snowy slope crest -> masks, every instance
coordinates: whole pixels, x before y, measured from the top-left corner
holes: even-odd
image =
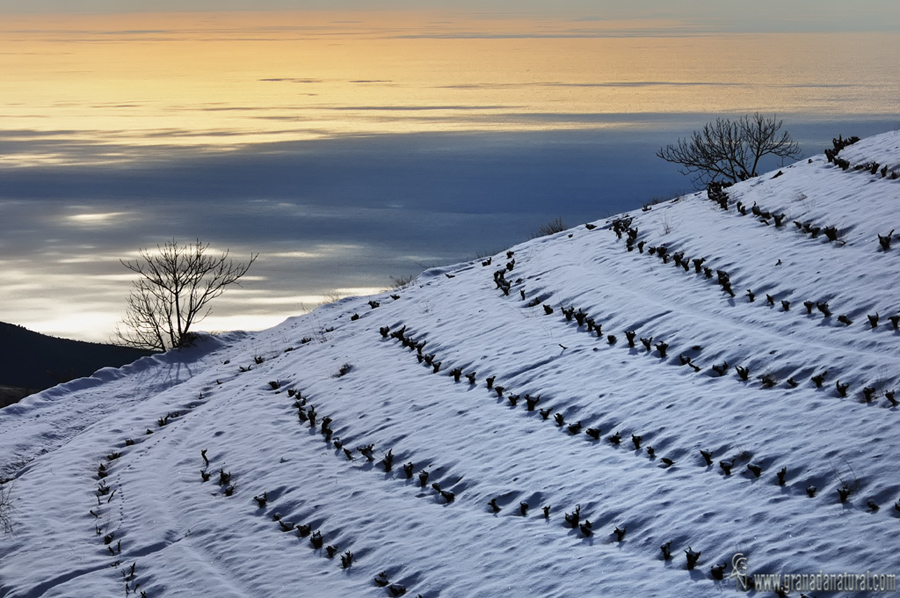
[[[900,179],[900,134],[892,133],[857,142],[838,153],[847,169],[818,156],[720,191],[698,193],[520,245],[486,260],[427,271],[408,287],[373,297],[345,299],[261,333],[235,334],[46,391],[0,413],[0,477],[8,480],[14,534],[0,543],[0,597],[75,596],[460,596],[714,596],[735,591],[734,555],[742,554],[749,573],[899,573],[900,481],[896,471],[900,338],[897,290],[900,280]]]

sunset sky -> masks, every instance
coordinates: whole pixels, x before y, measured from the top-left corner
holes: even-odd
[[[692,190],[692,182],[654,156],[654,151],[717,116],[761,112],[778,115],[810,156],[838,133],[864,135],[900,128],[900,5],[894,2],[640,2],[530,2],[202,1],[0,0],[0,319],[44,332],[105,341],[123,313],[130,277],[118,261],[169,239],[202,239],[239,257],[261,253],[243,287],[224,294],[204,329],[259,328],[316,305],[324,296],[379,290],[397,276],[503,249],[557,216],[571,226]]]
[[[723,31],[895,31],[900,17],[900,7],[890,0],[858,0],[852,3],[829,0],[794,0],[787,2],[772,0],[758,0],[752,3],[709,0],[643,0],[627,3],[616,0],[480,0],[255,0],[3,0],[0,4],[0,11],[28,13],[208,11],[223,11],[366,10],[421,10],[494,12],[494,18],[502,18],[511,14],[526,14],[555,17],[562,16],[598,20],[670,20],[683,23],[685,27]]]

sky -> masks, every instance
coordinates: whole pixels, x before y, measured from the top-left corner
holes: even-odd
[[[894,31],[900,22],[900,7],[890,0],[861,0],[851,3],[835,1],[793,0],[787,3],[774,0],[759,0],[752,3],[711,0],[643,0],[626,3],[616,0],[480,0],[255,0],[3,0],[0,4],[0,12],[19,13],[108,13],[112,12],[322,10],[335,11],[426,10],[492,12],[498,19],[513,14],[529,14],[543,16],[568,15],[582,20],[669,19],[682,21],[695,27],[729,31]]]
[[[393,278],[496,251],[535,234],[540,225],[558,217],[570,226],[693,190],[693,182],[654,156],[656,150],[714,118],[762,111],[782,119],[807,156],[821,152],[835,134],[868,135],[900,127],[900,83],[893,74],[900,55],[897,7],[892,3],[795,2],[784,8],[775,3],[647,2],[626,6],[612,2],[513,3],[295,2],[0,2],[0,319],[52,334],[105,342],[124,313],[131,276],[118,262],[165,241],[200,239],[239,258],[261,253],[244,284],[219,298],[204,329],[265,328],[337,295],[383,290]]]

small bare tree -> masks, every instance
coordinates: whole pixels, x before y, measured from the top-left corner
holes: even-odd
[[[210,314],[209,302],[223,293],[226,287],[239,281],[247,272],[259,255],[254,253],[246,264],[236,263],[228,257],[228,250],[218,256],[208,255],[209,244],[203,244],[198,240],[192,244],[180,245],[173,240],[157,247],[156,253],[143,248],[139,252],[141,259],[136,261],[120,261],[124,266],[139,275],[129,296],[123,326],[116,329],[116,338],[125,345],[151,350],[162,351],[185,345],[191,336],[191,327]]]
[[[716,180],[735,183],[758,175],[757,168],[762,157],[768,155],[786,158],[800,158],[799,146],[786,131],[779,134],[783,121],[757,114],[746,115],[735,121],[724,118],[708,123],[699,131],[694,131],[689,139],[681,138],[675,143],[660,149],[656,155],[668,162],[682,165],[681,174],[694,175],[694,180],[704,185]]]

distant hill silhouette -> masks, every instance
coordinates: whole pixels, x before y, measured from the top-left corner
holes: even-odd
[[[78,341],[53,337],[31,331],[21,326],[0,322],[0,407],[13,402],[24,396],[76,378],[87,376],[104,367],[118,367],[132,362],[150,352],[111,345]]]

